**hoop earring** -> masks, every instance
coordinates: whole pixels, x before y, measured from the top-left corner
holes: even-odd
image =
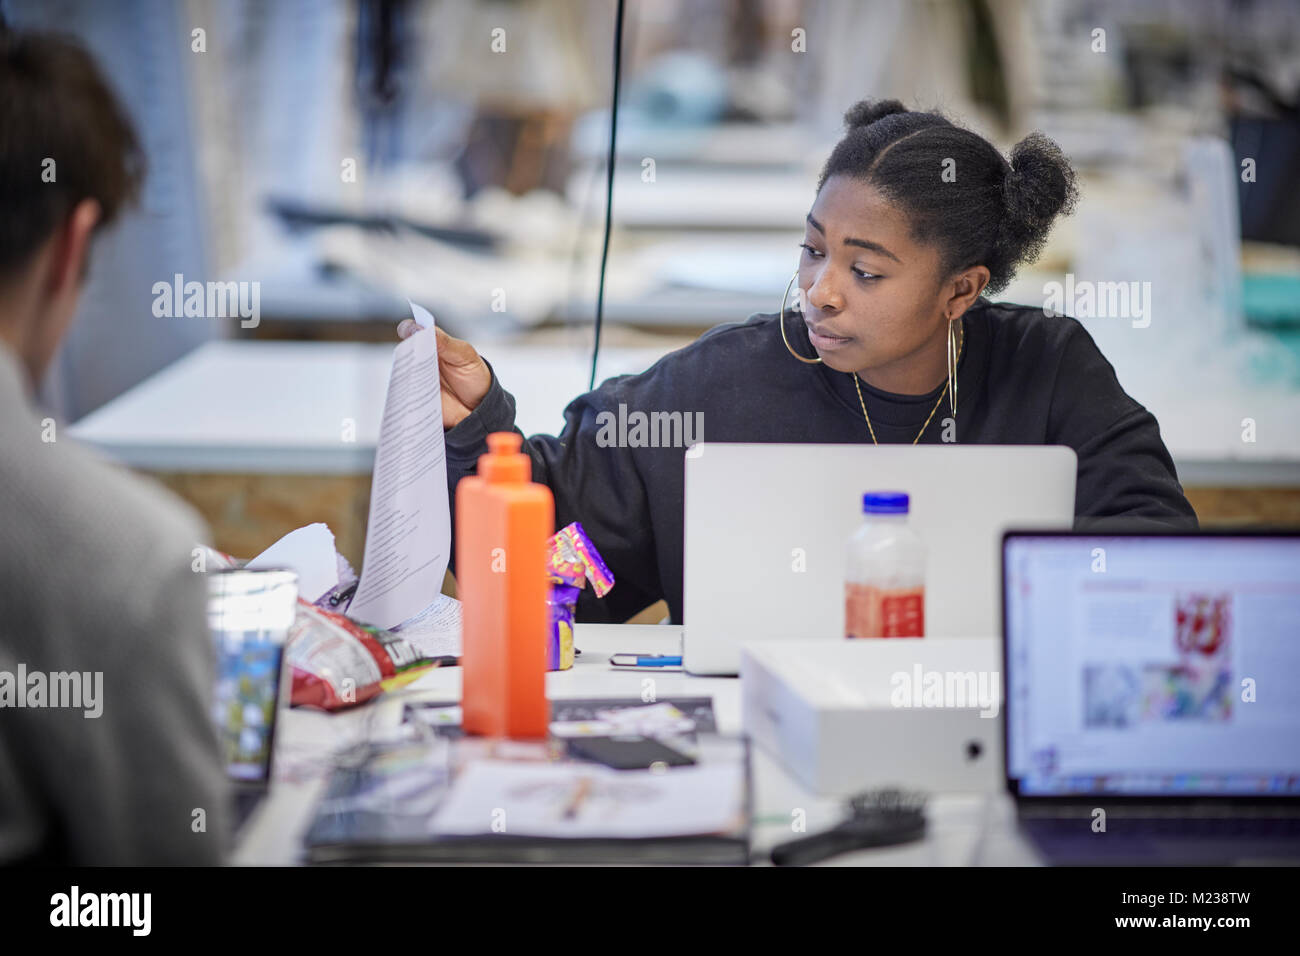
[[[795,352],[790,345],[786,336],[784,323],[786,304],[790,289],[798,278],[797,269],[783,294],[781,305],[779,321],[782,338],[786,348],[796,359],[806,364],[815,364],[822,363],[823,359],[819,357],[811,359],[802,356]]]
[[[956,349],[953,331],[953,322],[949,320],[948,331],[948,391],[950,399],[950,407],[953,419],[956,420],[956,394],[957,390],[956,379],[957,366],[956,357]]]

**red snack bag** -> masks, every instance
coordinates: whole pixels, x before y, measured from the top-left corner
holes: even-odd
[[[319,608],[300,599],[297,614],[286,648],[286,662],[292,669],[291,703],[296,706],[311,706],[327,710],[335,710],[359,704],[376,696],[382,691],[382,682],[398,673],[430,662],[408,642],[392,633],[362,625],[342,615]]]

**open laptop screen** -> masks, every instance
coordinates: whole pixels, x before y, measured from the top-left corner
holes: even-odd
[[[208,575],[208,621],[217,651],[218,677],[213,709],[224,761],[230,778],[240,781],[269,782],[285,642],[295,617],[297,598],[297,574],[288,570],[235,570],[214,571]]]
[[[1008,533],[1003,542],[1007,773],[1013,790],[1025,796],[1067,796],[1100,792],[1141,796],[1295,796],[1300,794],[1300,579],[1300,535]]]

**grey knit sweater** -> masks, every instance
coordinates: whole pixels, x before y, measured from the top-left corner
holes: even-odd
[[[191,550],[205,535],[192,511],[159,487],[95,457],[58,431],[52,436],[29,400],[26,376],[13,353],[0,344],[0,864],[26,862],[108,865],[215,863],[222,859],[228,831],[227,791],[211,711],[216,660],[205,622],[203,577],[191,571]],[[52,697],[71,702],[74,687],[84,695],[77,706],[51,707]],[[46,706],[31,706],[42,683]]]

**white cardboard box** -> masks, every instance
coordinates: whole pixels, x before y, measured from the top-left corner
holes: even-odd
[[[1003,787],[1002,681],[1000,643],[992,638],[932,638],[825,641],[758,641],[742,645],[741,681],[743,729],[811,791],[827,795],[848,795],[870,787],[894,785],[934,792],[987,792]]]

